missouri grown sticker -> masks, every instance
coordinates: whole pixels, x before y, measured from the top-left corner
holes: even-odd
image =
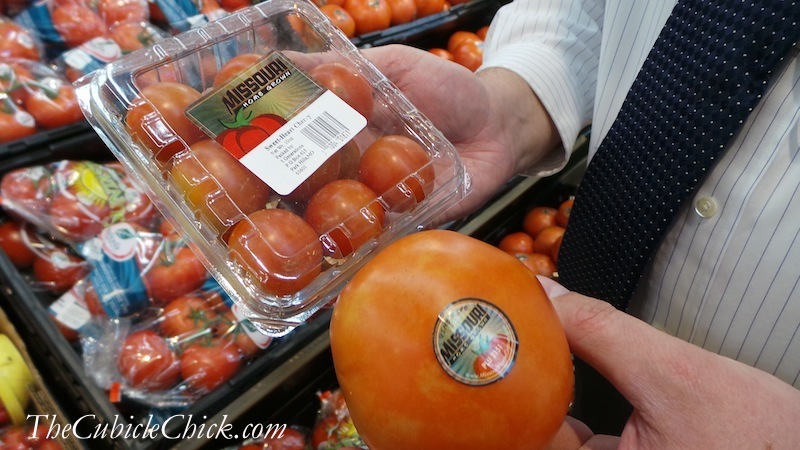
[[[326,90],[294,65],[278,51],[271,53],[224,85],[205,96],[187,109],[187,115],[210,136],[280,195],[290,194],[329,158],[366,126],[366,119],[332,92]]]

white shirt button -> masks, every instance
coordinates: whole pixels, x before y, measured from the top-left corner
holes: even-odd
[[[700,217],[708,219],[712,217],[716,214],[718,207],[716,200],[713,197],[703,196],[698,198],[695,202],[695,211]]]

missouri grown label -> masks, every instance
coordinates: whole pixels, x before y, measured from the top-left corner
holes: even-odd
[[[502,311],[487,301],[474,298],[466,298],[454,302],[446,306],[439,315],[434,330],[434,350],[439,363],[448,375],[462,383],[477,386],[489,384],[503,378],[511,370],[516,357],[518,344],[513,326]]]

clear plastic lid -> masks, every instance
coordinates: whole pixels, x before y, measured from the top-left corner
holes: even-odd
[[[346,281],[373,253],[398,237],[428,226],[435,217],[467,194],[467,175],[454,147],[358,50],[312,3],[305,1],[270,0],[129,54],[77,81],[79,102],[89,121],[115,155],[165,214],[184,234],[215,278],[261,330],[272,335],[286,334],[332,300]]]

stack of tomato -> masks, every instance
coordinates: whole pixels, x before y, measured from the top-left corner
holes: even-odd
[[[488,26],[484,26],[475,31],[463,30],[454,31],[448,38],[446,48],[436,47],[430,48],[428,51],[436,55],[464,66],[473,71],[477,70],[483,62],[483,47],[484,41],[488,32]]]
[[[497,246],[503,250],[514,255],[534,272],[540,275],[551,277],[557,272],[556,262],[563,234],[567,225],[574,200],[570,198],[561,203],[557,208],[548,206],[538,206],[525,213],[522,224],[522,230],[510,232],[502,236]]]
[[[394,26],[410,23],[417,19],[429,16],[449,10],[451,6],[467,2],[469,0],[314,0],[315,4],[331,19],[332,23],[340,28],[347,37],[353,37],[373,32],[382,31]]]
[[[30,423],[18,424],[12,423],[11,416],[0,401],[0,448],[7,450],[61,450],[63,447],[59,441],[54,437],[48,436],[49,428],[49,423],[45,420],[41,420],[37,417],[35,423],[32,419]]]

